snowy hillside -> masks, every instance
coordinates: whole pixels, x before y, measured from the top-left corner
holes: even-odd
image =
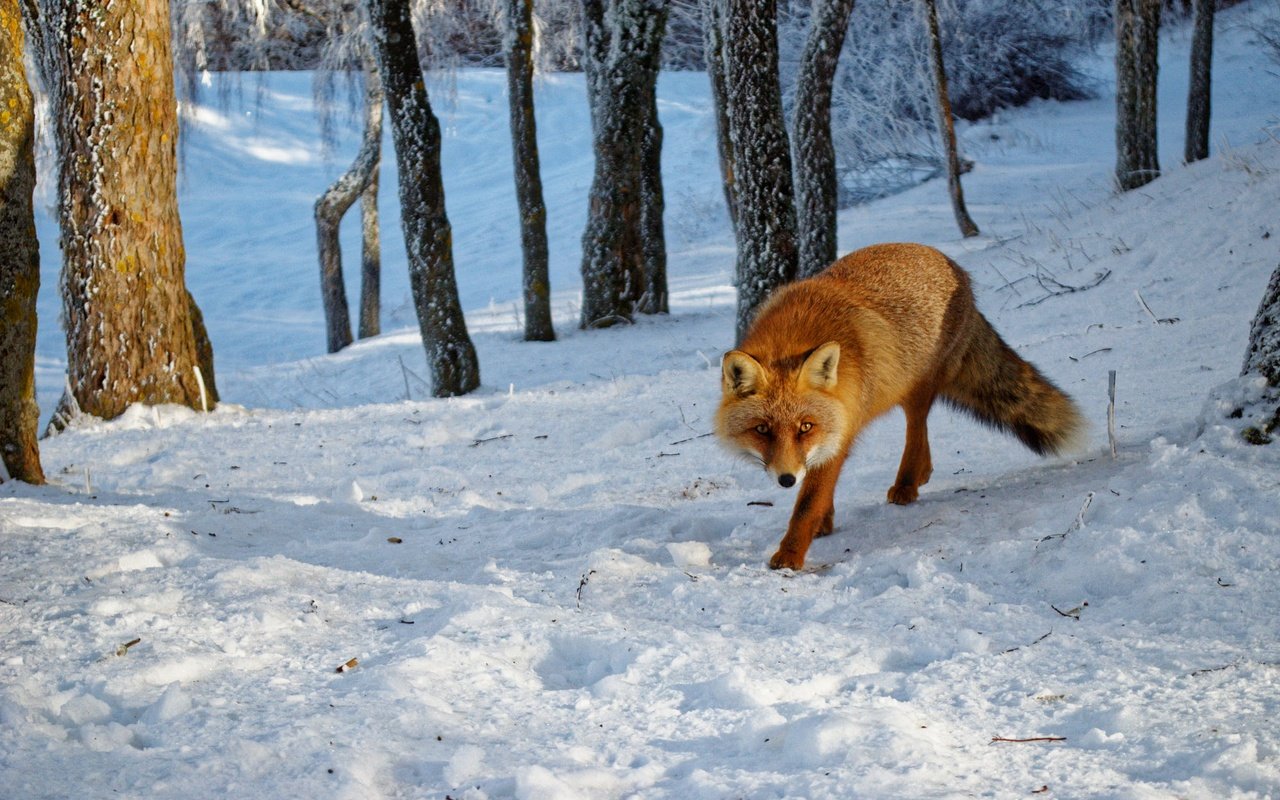
[[[501,74],[458,74],[455,103],[446,111],[446,188],[463,302],[480,357],[483,389],[462,399],[429,400],[396,227],[385,228],[384,336],[325,357],[310,205],[358,146],[358,131],[346,132],[333,159],[320,158],[306,76],[272,76],[259,106],[191,109],[182,193],[191,287],[211,328],[225,404],[209,417],[172,407],[136,408],[114,423],[85,424],[41,444],[48,487],[0,486],[0,796],[16,798],[613,798],[1280,797],[1280,449],[1244,445],[1228,412],[1250,388],[1236,382],[1249,323],[1280,252],[1280,78],[1245,26],[1257,3],[1221,13],[1215,61],[1213,158],[1188,168],[1180,165],[1188,30],[1170,30],[1162,42],[1162,179],[1124,197],[1114,194],[1109,52],[1097,55],[1098,100],[1035,105],[962,130],[965,152],[977,162],[964,187],[982,238],[960,241],[940,182],[840,215],[842,247],[905,239],[938,245],[971,271],[981,307],[1008,342],[1076,398],[1093,424],[1087,451],[1074,459],[1044,460],[940,407],[931,420],[935,475],[912,507],[884,504],[903,443],[900,415],[875,424],[858,444],[837,491],[835,535],[817,541],[801,574],[766,569],[795,497],[709,437],[721,353],[733,343],[732,244],[720,200],[705,76],[671,73],[661,81],[673,315],[594,333],[575,330],[578,248],[591,166],[580,78],[545,78],[539,97],[559,342],[521,343],[516,316],[520,265]],[[56,226],[43,218],[39,393],[47,415],[61,388],[63,342],[56,325]],[[1107,374],[1117,371],[1117,456],[1106,437]],[[384,174],[384,221],[394,221],[393,178]],[[1050,287],[1096,287],[1048,297]]]

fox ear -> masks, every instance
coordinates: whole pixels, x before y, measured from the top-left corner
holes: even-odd
[[[746,397],[757,393],[763,386],[765,380],[763,368],[755,358],[739,350],[731,350],[722,358],[722,369],[723,377],[722,384],[724,392],[739,397]]]
[[[819,389],[828,390],[832,389],[836,386],[838,365],[840,356],[840,344],[834,340],[819,347],[807,357],[801,369],[801,377],[810,387]]]

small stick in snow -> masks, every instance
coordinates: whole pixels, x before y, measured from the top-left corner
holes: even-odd
[[[1053,634],[1053,630],[1047,632],[1025,646],[1029,647],[1043,641]],[[1020,645],[1012,647],[1001,652],[1001,654],[1005,654],[1014,652],[1020,650],[1024,646]]]
[[[1066,741],[1066,737],[1058,736],[1031,737],[1023,738],[1009,738],[996,736],[991,738],[991,743],[1023,743],[1046,742],[1053,742]]]
[[[408,375],[408,371],[401,356],[397,356],[398,361],[401,368],[405,391],[405,397],[406,401],[411,400],[411,396]]]
[[[353,670],[358,664],[358,659],[353,657],[335,669],[335,673],[344,673]]]
[[[118,646],[115,652],[117,656],[125,656],[132,647],[140,643],[141,639],[139,638],[135,638],[130,641]]]
[[[587,584],[590,576],[597,572],[594,570],[589,570],[587,573],[583,574],[575,594],[577,604],[577,608],[580,610],[582,605],[582,594],[583,590]]]
[[[1107,416],[1108,437],[1111,455],[1113,459],[1117,457],[1117,449],[1115,433],[1115,406],[1116,384],[1116,370],[1109,370],[1108,377],[1108,384],[1109,402]]]
[[[1073,356],[1068,356],[1069,359],[1075,362],[1078,362],[1093,355],[1112,351],[1112,347],[1102,347],[1094,350],[1079,357]]]
[[[476,447],[489,442],[513,438],[515,434],[505,434],[492,437],[474,440],[470,447]]]
[[[1181,318],[1173,317],[1157,318],[1139,291],[1135,288],[1134,292],[1135,296],[1143,308],[1153,320],[1157,324],[1175,324],[1179,322]]]
[[[775,504],[771,501],[749,501],[747,504],[748,507],[752,506],[773,507]]]
[[[713,432],[709,432],[703,434],[669,443],[671,447],[700,439],[709,437],[715,434]]]

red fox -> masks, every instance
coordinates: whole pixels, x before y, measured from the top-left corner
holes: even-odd
[[[853,442],[865,426],[897,405],[905,410],[906,442],[896,479],[888,491],[888,502],[910,504],[933,473],[926,423],[932,404],[939,398],[998,429],[1011,433],[1037,454],[1055,454],[1076,447],[1085,425],[1075,402],[1012,350],[976,308],[967,273],[942,253],[925,245],[879,244],[846,255],[817,276],[781,287],[760,307],[741,345],[722,359],[722,400],[716,416],[716,433],[726,445],[758,460],[783,488],[801,484],[788,529],[768,566],[801,569],[813,538],[832,533],[834,487]]]

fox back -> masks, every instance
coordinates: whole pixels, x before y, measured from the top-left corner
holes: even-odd
[[[907,417],[907,440],[898,476],[887,497],[892,503],[911,503],[932,472],[925,420],[934,401],[939,397],[992,426],[1013,434],[1038,454],[1054,453],[1069,447],[1083,427],[1074,402],[1005,344],[975,305],[967,273],[939,251],[918,244],[882,244],[848,254],[819,275],[782,287],[762,305],[740,346],[726,354],[722,363],[722,401],[716,418],[716,432],[727,445],[757,459],[785,488],[804,480],[789,531],[771,565],[799,567],[812,536],[831,531],[834,481],[858,433],[867,423],[898,405]]]

